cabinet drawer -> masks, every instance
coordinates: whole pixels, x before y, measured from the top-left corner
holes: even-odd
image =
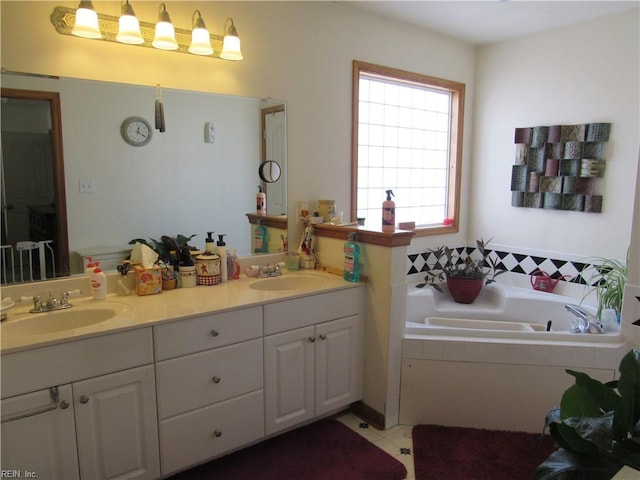
[[[251,340],[251,341],[194,354],[157,363],[156,369],[158,396],[159,417],[162,419],[259,389],[263,388],[263,371],[262,362],[263,356],[262,339]]]
[[[8,397],[27,392],[46,388],[146,364],[153,363],[153,348],[151,327],[134,330],[23,351],[2,356],[2,398]]]
[[[264,432],[263,394],[260,389],[255,392],[160,422],[161,466],[163,476],[186,468],[234,449],[263,438]]]
[[[262,337],[262,306],[254,307],[164,324],[154,327],[154,335],[156,360],[162,360],[257,338]]]
[[[348,316],[359,313],[361,306],[362,288],[350,288],[348,289],[315,295],[264,305],[264,335],[268,335]]]

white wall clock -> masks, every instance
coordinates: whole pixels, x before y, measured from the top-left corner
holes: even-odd
[[[152,131],[150,123],[142,117],[132,116],[123,120],[120,130],[123,140],[130,145],[139,147],[148,144],[152,137]]]

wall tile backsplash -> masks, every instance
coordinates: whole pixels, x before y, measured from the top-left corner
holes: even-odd
[[[509,272],[529,275],[539,269],[551,275],[554,279],[559,278],[574,283],[587,284],[580,274],[589,263],[564,260],[497,250],[490,250],[490,254],[496,261],[498,268],[503,269]],[[430,252],[421,253],[408,255],[408,268],[407,275],[424,273],[436,263],[435,255]],[[454,250],[456,255],[464,257],[469,255],[474,256],[476,247],[459,247]]]

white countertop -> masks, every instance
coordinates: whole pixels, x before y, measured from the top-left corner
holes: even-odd
[[[0,328],[1,346],[1,354],[13,353],[17,351],[132,329],[151,326],[164,322],[263,304],[347,288],[353,288],[362,284],[346,282],[341,276],[312,270],[302,270],[297,272],[285,273],[281,278],[292,275],[317,277],[318,281],[309,286],[303,282],[294,290],[258,290],[250,287],[253,283],[271,280],[244,277],[238,280],[232,280],[213,286],[201,286],[168,290],[156,295],[138,296],[134,294],[123,296],[112,294],[108,295],[106,300],[94,300],[90,297],[71,298],[70,301],[78,310],[85,308],[90,316],[90,308],[97,308],[101,301],[105,307],[115,303],[124,308],[124,312],[106,321],[83,327],[50,333],[30,334],[26,335],[12,332],[4,326],[36,315],[41,317],[43,321],[54,321],[56,312],[31,314],[32,303],[18,303],[9,311],[7,320],[3,321]]]

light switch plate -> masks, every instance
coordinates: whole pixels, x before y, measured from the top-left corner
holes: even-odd
[[[215,139],[215,125],[211,122],[206,122],[205,125],[205,143],[214,143]]]
[[[94,193],[96,192],[95,181],[92,179],[84,179],[79,181],[79,192],[82,193]]]

